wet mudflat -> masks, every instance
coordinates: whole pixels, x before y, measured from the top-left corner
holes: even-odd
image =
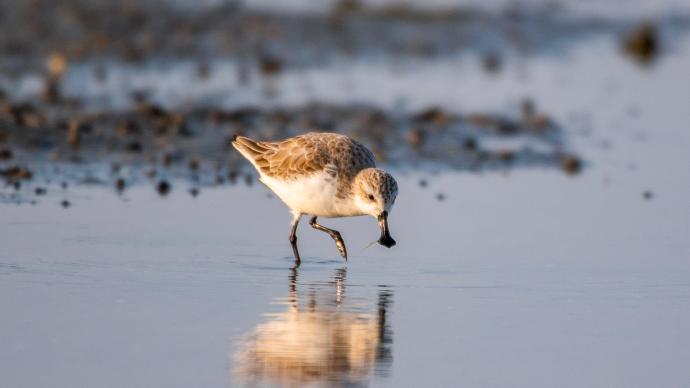
[[[173,40],[155,40],[172,32],[165,23],[137,25],[143,36],[111,42],[100,35],[59,51],[45,67],[45,53],[67,41],[64,34],[88,37],[97,23],[79,1],[61,12],[82,21],[83,30],[59,27],[40,45],[31,46],[30,34],[3,33],[3,47],[33,47],[0,63],[0,173],[0,376],[13,387],[274,386],[501,386],[684,387],[690,379],[690,251],[689,124],[687,70],[690,66],[690,42],[682,12],[651,24],[616,13],[604,18],[531,12],[410,13],[406,8],[340,9],[341,14],[277,17],[257,11],[245,13],[240,30],[254,31],[256,48],[242,50],[242,37],[226,37],[227,51],[216,57],[228,25],[218,21],[194,25],[194,15],[163,13],[183,27]],[[272,140],[307,130],[333,130],[362,139],[399,181],[400,194],[390,218],[391,233],[398,243],[392,250],[369,244],[379,236],[376,221],[366,218],[322,221],[343,233],[351,260],[343,262],[329,237],[302,224],[298,233],[303,265],[294,269],[288,239],[289,213],[231,152],[226,140],[237,131]],[[151,9],[133,4],[113,20],[143,20]],[[385,45],[364,38],[374,31]],[[297,50],[304,36],[312,51]],[[114,22],[109,33],[124,28]]]
[[[78,203],[66,210],[49,200],[33,206],[3,206],[3,252],[1,256],[2,358],[4,378],[25,386],[151,386],[235,386],[247,384],[359,383],[379,386],[454,385],[458,383],[498,386],[507,384],[581,386],[682,386],[687,380],[690,268],[687,258],[687,217],[679,213],[672,193],[648,203],[638,195],[626,196],[623,190],[597,185],[595,190],[555,173],[524,172],[508,176],[479,177],[450,174],[436,177],[427,188],[421,188],[414,174],[399,179],[403,194],[390,221],[399,245],[390,251],[377,245],[364,249],[377,235],[376,221],[363,218],[325,222],[343,232],[352,255],[349,263],[340,259],[329,238],[306,227],[299,229],[304,263],[294,271],[286,238],[287,213],[276,199],[267,198],[262,187],[206,190],[196,199],[181,191],[161,201],[152,190],[134,188],[122,199],[106,189],[80,189]],[[442,202],[434,198],[433,190],[440,186],[449,196]]]

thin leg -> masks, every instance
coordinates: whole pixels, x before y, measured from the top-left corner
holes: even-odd
[[[310,221],[310,225],[315,229],[322,231],[328,234],[335,242],[337,248],[342,257],[347,261],[347,252],[345,244],[339,232],[323,226],[316,222],[318,216],[313,216]]]
[[[300,265],[301,261],[297,245],[297,240],[296,231],[302,214],[298,213],[293,213],[293,218],[291,228],[291,232],[289,238],[292,247],[295,260],[295,268]]]

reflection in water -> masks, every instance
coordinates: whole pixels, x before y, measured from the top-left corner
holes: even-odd
[[[245,339],[234,356],[233,378],[249,384],[265,382],[287,386],[301,386],[306,384],[327,385],[354,385],[365,384],[374,372],[381,376],[387,375],[392,361],[391,351],[392,333],[387,317],[393,291],[383,287],[379,289],[377,309],[347,300],[345,293],[346,269],[338,269],[331,283],[309,284],[307,296],[299,295],[297,282],[298,272],[294,267],[289,275],[289,297],[279,301],[287,306],[287,311],[269,315],[266,321],[260,324]]]

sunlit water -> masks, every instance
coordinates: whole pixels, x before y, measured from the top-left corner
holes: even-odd
[[[405,94],[411,107],[438,103],[453,109],[507,109],[526,94],[568,128],[572,145],[588,162],[583,174],[572,178],[553,170],[508,170],[483,174],[392,170],[399,179],[400,195],[389,220],[396,247],[366,246],[377,237],[376,221],[369,218],[323,221],[343,233],[351,260],[343,262],[329,237],[302,224],[298,236],[304,263],[294,270],[288,238],[288,210],[262,186],[203,189],[196,199],[188,194],[189,182],[174,181],[172,193],[163,200],[147,185],[127,189],[122,196],[102,187],[61,188],[53,184],[36,205],[0,204],[0,374],[4,386],[33,387],[176,387],[365,385],[399,387],[440,386],[685,387],[690,380],[690,201],[687,168],[690,143],[687,76],[690,61],[687,40],[682,40],[651,69],[644,69],[615,54],[613,42],[595,42],[566,62],[553,59],[536,61],[523,68],[516,63],[497,76],[485,75],[466,63],[428,64],[397,76],[371,67],[354,66],[337,77],[319,69],[305,75],[314,87],[305,98],[364,99],[386,106]],[[64,198],[73,204],[66,210],[59,205]],[[469,69],[453,78],[451,69]],[[352,80],[350,90],[336,87]]]
[[[593,175],[572,180],[558,173],[524,172],[505,177],[444,174],[432,179],[429,188],[419,188],[416,176],[401,176],[401,194],[390,222],[397,246],[389,250],[377,245],[363,250],[378,235],[375,220],[364,218],[323,222],[342,231],[351,255],[349,263],[340,259],[329,237],[304,225],[299,232],[303,264],[294,271],[287,240],[289,213],[261,187],[205,190],[195,200],[178,185],[169,198],[160,201],[151,189],[139,188],[126,192],[123,200],[105,189],[85,189],[73,194],[74,206],[64,210],[53,196],[34,206],[4,206],[0,260],[1,351],[3,378],[23,386],[238,386],[246,383],[325,386],[337,382],[379,386],[530,385],[589,386],[683,386],[688,378],[687,363],[690,358],[690,267],[687,242],[688,216],[673,193],[658,188],[658,198],[648,201],[620,185],[603,186]],[[436,191],[447,194],[443,202],[434,199]]]

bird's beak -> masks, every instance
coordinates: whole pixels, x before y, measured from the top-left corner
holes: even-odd
[[[390,248],[394,246],[396,242],[390,235],[388,226],[387,215],[387,211],[382,212],[377,218],[381,231],[381,235],[378,241],[378,243],[386,247]]]

